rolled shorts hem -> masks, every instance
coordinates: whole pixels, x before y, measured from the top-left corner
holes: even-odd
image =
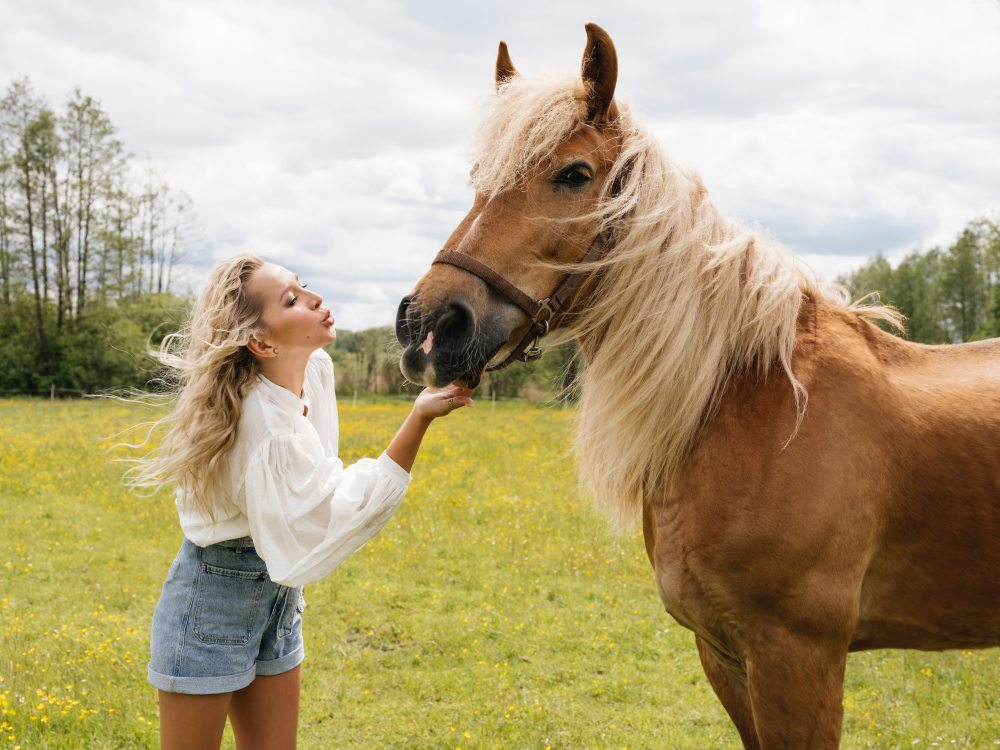
[[[284,673],[298,666],[304,660],[304,646],[300,645],[292,652],[276,659],[263,661],[259,659],[256,663],[256,674],[263,676],[272,676]]]
[[[215,676],[176,677],[159,673],[148,667],[147,676],[149,683],[158,689],[167,692],[198,695],[226,693],[242,689],[251,683],[256,675],[256,669],[252,668],[243,672],[231,675]]]

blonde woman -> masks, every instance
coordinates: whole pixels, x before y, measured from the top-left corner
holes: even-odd
[[[249,255],[216,265],[195,308],[187,332],[170,338],[161,349],[161,360],[178,373],[180,388],[175,408],[163,421],[168,429],[159,449],[141,462],[130,479],[134,485],[152,487],[174,483],[184,541],[168,575],[153,618],[148,679],[159,692],[161,748],[219,749],[227,717],[231,720],[238,749],[295,747],[300,689],[302,585],[322,579],[383,527],[401,502],[422,439],[432,420],[472,402],[467,391],[457,387],[424,390],[416,399],[411,412],[382,455],[345,468],[337,456],[338,425],[331,360],[321,347],[335,341],[334,321],[322,298],[286,269]]]

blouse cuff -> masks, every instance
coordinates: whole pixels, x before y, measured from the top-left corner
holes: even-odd
[[[383,452],[376,461],[380,469],[404,489],[407,488],[412,478],[411,474],[406,471],[395,462],[388,454]]]

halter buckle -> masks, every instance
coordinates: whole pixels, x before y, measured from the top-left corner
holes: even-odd
[[[544,350],[538,346],[538,337],[533,342],[530,347],[525,350],[523,354],[523,362],[531,362],[540,359],[544,352]]]
[[[536,324],[543,323],[545,326],[545,331],[539,336],[544,336],[548,331],[548,323],[554,315],[554,311],[551,306],[551,298],[547,298],[537,301],[538,308],[531,321]]]
[[[523,352],[523,361],[528,362],[534,361],[538,359],[543,355],[544,351],[539,345],[540,340],[549,332],[549,320],[551,319],[553,312],[549,304],[549,298],[538,303],[541,306],[533,319],[533,326],[537,331],[531,343]],[[542,312],[548,313],[544,319],[540,319]]]

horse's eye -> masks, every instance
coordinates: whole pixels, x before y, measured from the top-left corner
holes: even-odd
[[[581,188],[592,180],[592,176],[588,166],[584,164],[573,164],[559,172],[554,179],[555,186],[564,186],[572,188]]]

